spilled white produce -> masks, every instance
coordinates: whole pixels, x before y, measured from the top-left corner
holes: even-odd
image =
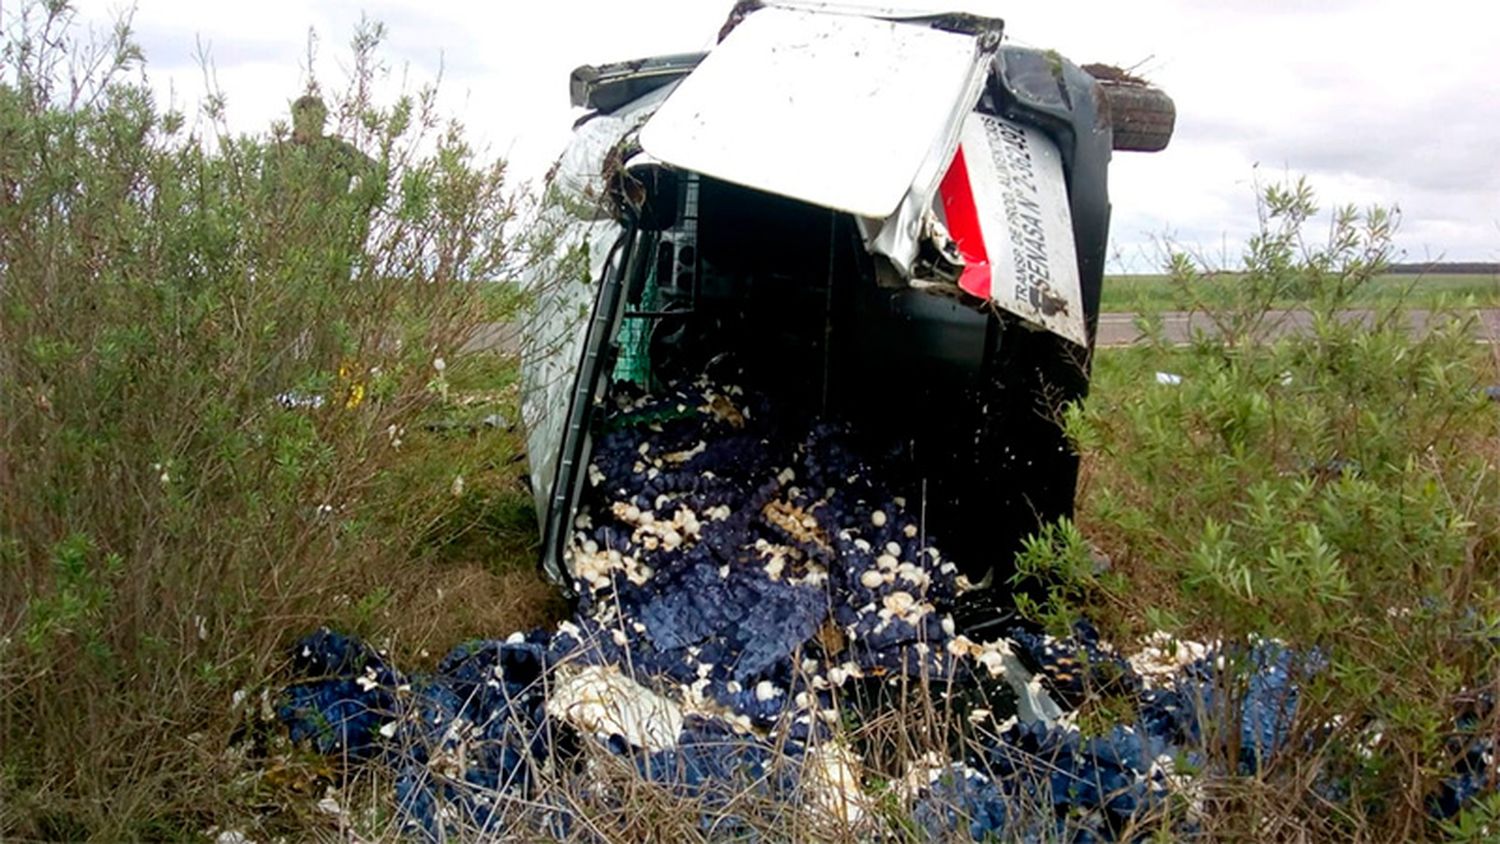
[[[574,617],[555,628],[461,645],[430,675],[406,676],[368,646],[323,630],[300,644],[293,661],[304,680],[290,686],[277,712],[296,738],[342,759],[375,761],[395,768],[398,798],[413,830],[437,839],[472,829],[524,829],[555,836],[579,829],[574,793],[600,794],[598,754],[613,754],[644,778],[723,810],[704,819],[718,835],[755,827],[733,807],[735,795],[752,794],[869,838],[889,834],[887,814],[874,808],[893,793],[931,836],[1112,838],[1147,816],[1189,833],[1213,759],[1225,759],[1231,734],[1238,750],[1229,773],[1258,770],[1291,736],[1300,678],[1319,660],[1266,640],[1238,648],[1177,643],[1160,634],[1123,657],[1083,624],[1066,640],[1018,624],[986,642],[961,635],[950,613],[961,593],[957,568],[917,532],[906,502],[854,449],[846,428],[777,407],[752,391],[703,382],[619,402],[606,417],[593,461],[600,479],[583,497],[570,546],[582,598]],[[872,739],[861,726],[919,711],[924,698],[950,714],[912,746],[915,758],[888,772],[872,768]],[[1103,693],[1135,718],[1087,736],[1074,725],[1081,701]],[[1204,718],[1227,718],[1239,728],[1204,730]],[[1194,775],[1183,774],[1178,759],[1192,760]],[[693,454],[670,466],[663,455]],[[1222,697],[1236,683],[1243,697]]]

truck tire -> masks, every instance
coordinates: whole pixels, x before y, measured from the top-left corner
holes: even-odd
[[[1113,130],[1113,149],[1119,151],[1157,152],[1167,147],[1175,127],[1175,103],[1164,91],[1132,78],[1101,78],[1101,73],[1095,73],[1091,66],[1086,69],[1098,79],[1106,116]]]

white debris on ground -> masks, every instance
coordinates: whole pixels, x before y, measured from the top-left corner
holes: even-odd
[[[1178,638],[1164,631],[1155,631],[1142,639],[1138,650],[1126,658],[1130,666],[1140,676],[1148,688],[1168,682],[1185,668],[1209,657],[1211,653],[1222,649],[1222,644],[1217,641],[1209,644]]]
[[[572,724],[582,731],[606,739],[612,735],[622,736],[634,746],[651,751],[660,751],[675,747],[683,727],[683,711],[676,703],[627,677],[613,666],[562,666],[556,672],[556,684],[547,698],[546,709],[548,714]]]

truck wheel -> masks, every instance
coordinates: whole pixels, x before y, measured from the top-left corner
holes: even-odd
[[[1156,152],[1166,148],[1174,132],[1176,111],[1174,101],[1163,91],[1112,67],[1088,64],[1084,69],[1097,79],[1107,118],[1113,130],[1113,149],[1120,151]]]

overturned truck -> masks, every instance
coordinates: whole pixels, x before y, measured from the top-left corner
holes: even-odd
[[[1173,131],[1171,99],[1127,75],[1082,69],[1054,53],[1004,44],[1000,20],[969,15],[850,10],[826,3],[769,0],[738,5],[712,51],[577,69],[570,80],[573,105],[589,109],[549,183],[548,227],[556,237],[532,280],[538,306],[523,339],[524,416],[542,538],[541,567],[565,591],[576,584],[568,541],[605,404],[621,389],[651,389],[722,369],[785,404],[850,422],[878,453],[898,452],[914,480],[920,519],[974,583],[1005,584],[1020,542],[1041,524],[1071,514],[1078,466],[1057,421],[1059,407],[1086,394],[1109,226],[1107,171],[1113,149],[1163,149]]]

